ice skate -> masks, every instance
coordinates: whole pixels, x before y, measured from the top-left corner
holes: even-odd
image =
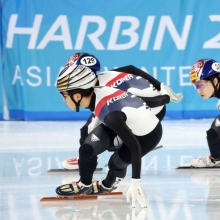
[[[73,182],[69,184],[63,185],[60,186],[56,188],[56,193],[60,196],[66,196],[85,195],[92,195],[107,194],[111,192],[117,188],[118,187],[113,186],[110,188],[104,186],[101,181],[93,181],[90,185],[86,185],[79,181],[80,182]]]
[[[100,196],[116,196],[124,194],[121,192],[111,192],[117,188],[117,187],[113,185],[112,187],[108,188],[103,185],[102,182],[94,181],[89,185],[86,185],[79,181],[80,182],[73,182],[69,184],[62,185],[56,188],[57,197],[45,197],[41,198],[41,202],[53,201],[70,200],[91,200],[96,199]]]
[[[220,159],[216,160],[210,156],[206,156],[202,157],[200,156],[194,159],[193,160],[191,164],[191,167],[194,168],[200,168],[215,167],[219,165],[220,164],[220,160],[218,160]]]
[[[62,185],[56,188],[56,193],[60,196],[71,196],[80,195],[84,195],[92,193],[92,188],[93,184],[91,183],[90,185],[86,185],[84,184],[80,181],[78,182],[73,182],[69,184]]]
[[[117,189],[117,187],[113,185],[113,186],[109,188],[104,186],[102,182],[103,181],[93,181],[92,186],[93,184],[93,189],[91,193],[89,194],[92,195],[107,194],[111,192],[116,189]]]

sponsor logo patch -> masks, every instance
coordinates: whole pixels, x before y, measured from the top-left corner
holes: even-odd
[[[123,99],[129,96],[128,95],[125,91],[125,93],[123,93],[117,96],[113,97],[108,100],[107,101],[107,105],[109,105],[115,102],[116,101],[121,100],[119,99]]]
[[[75,54],[68,59],[65,66],[70,66],[74,64],[75,64],[75,63],[78,59],[80,57],[80,53],[77,53]]]
[[[192,73],[190,75],[190,81],[194,81],[197,80],[198,76],[198,73],[196,72]]]
[[[196,62],[192,67],[190,71],[190,80],[193,81],[197,80],[199,76],[199,73],[203,66],[204,66],[204,61],[202,60],[200,60]]]

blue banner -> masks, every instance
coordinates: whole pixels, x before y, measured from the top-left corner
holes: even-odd
[[[8,107],[11,119],[40,120],[54,120],[85,119],[90,114],[86,109],[78,113],[70,111],[65,104],[56,89],[55,84],[57,76],[69,56],[77,52],[88,52],[93,54],[101,61],[102,71],[130,64],[148,72],[159,80],[172,87],[175,92],[182,92],[184,96],[183,102],[176,104],[171,103],[167,107],[167,118],[175,119],[215,117],[218,112],[215,106],[218,100],[212,99],[205,101],[200,98],[190,83],[188,76],[191,65],[200,58],[213,58],[220,62],[220,21],[219,0],[207,1],[194,0],[189,2],[185,1],[167,0],[166,2],[159,0],[152,1],[148,0],[144,1],[138,0],[99,1],[85,0],[78,1],[42,0],[9,0],[3,1],[2,14],[2,47],[5,59],[3,67],[3,79],[6,90]]]

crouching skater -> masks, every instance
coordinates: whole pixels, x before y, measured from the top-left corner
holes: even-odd
[[[110,192],[116,189],[118,184],[126,175],[127,168],[131,163],[132,169],[132,174],[131,183],[127,193],[127,199],[132,199],[132,208],[138,202],[143,208],[147,206],[145,197],[140,187],[141,177],[141,158],[157,146],[161,139],[162,135],[162,127],[159,120],[144,101],[131,93],[115,88],[103,86],[95,86],[97,81],[97,75],[88,67],[81,65],[71,65],[63,69],[59,75],[57,81],[57,88],[62,95],[68,107],[72,110],[78,111],[82,107],[90,109],[102,123],[89,133],[85,140],[81,145],[79,149],[79,173],[80,177],[78,181],[68,184],[62,185],[56,188],[56,193],[61,196],[72,196],[81,194],[92,195]],[[106,177],[102,180],[96,182],[92,182],[94,172],[97,165],[97,156],[107,150],[114,151],[108,162],[109,170]]]

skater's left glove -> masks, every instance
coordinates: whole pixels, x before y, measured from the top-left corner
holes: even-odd
[[[161,86],[161,90],[158,92],[162,95],[168,95],[170,97],[170,101],[177,103],[180,102],[183,97],[183,94],[181,93],[175,93],[169,86],[165,85],[163,84],[165,83],[161,83],[160,88]]]
[[[220,110],[220,99],[216,105],[217,109]]]
[[[130,202],[130,198],[132,198],[132,208],[135,208],[136,206],[136,202],[137,200],[139,204],[140,204],[142,208],[146,208],[147,207],[146,202],[145,196],[144,195],[141,189],[140,184],[140,179],[132,179],[131,184],[127,192],[127,202]]]

